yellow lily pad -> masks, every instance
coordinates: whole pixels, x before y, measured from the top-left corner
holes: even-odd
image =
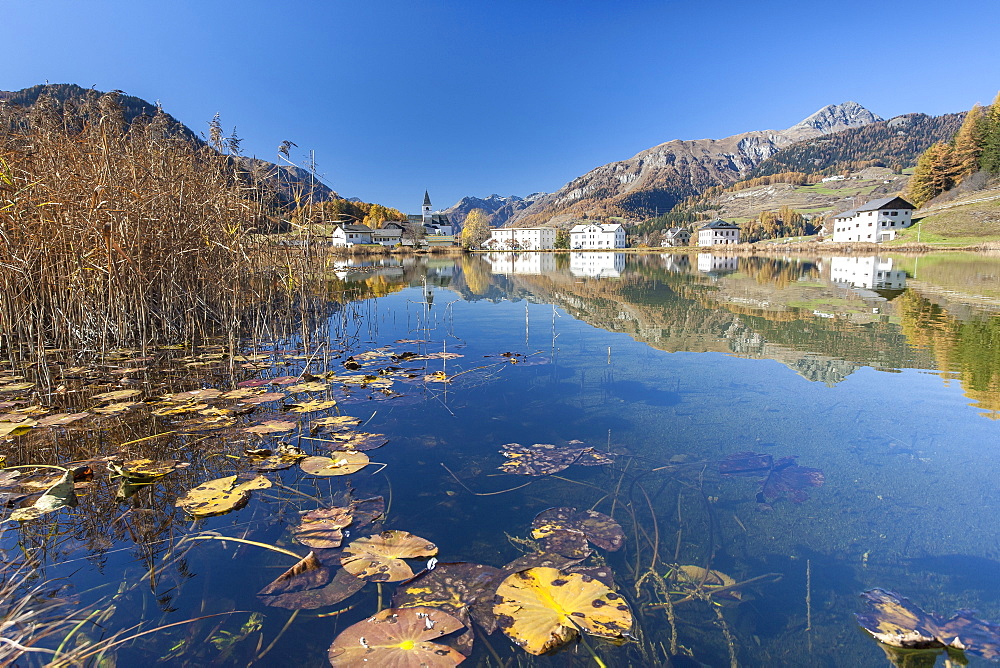
[[[328,385],[325,383],[317,381],[311,381],[302,383],[286,387],[288,391],[293,393],[321,391],[327,389]]]
[[[260,434],[281,433],[294,430],[296,426],[296,422],[284,421],[280,421],[272,420],[244,429],[244,432]]]
[[[289,404],[287,408],[292,412],[303,413],[325,410],[335,407],[337,405],[337,401],[333,400],[314,400],[305,402]]]
[[[347,475],[357,472],[369,464],[369,457],[362,452],[352,451],[336,451],[331,453],[331,457],[314,456],[303,459],[300,463],[302,470],[312,475],[323,476],[334,476]]]
[[[355,540],[346,547],[341,558],[341,565],[353,575],[364,580],[383,582],[393,582],[405,580],[413,577],[413,571],[404,559],[410,558],[429,557],[438,553],[437,545],[404,531],[388,530],[379,534]]]
[[[138,402],[118,402],[91,409],[92,412],[104,415],[110,415],[124,412],[138,405]]]
[[[92,400],[101,402],[106,401],[119,401],[137,396],[141,394],[141,391],[136,389],[125,389],[121,390],[113,391],[95,395],[91,397]]]
[[[236,485],[237,475],[231,475],[223,478],[212,480],[190,490],[182,497],[177,500],[176,505],[195,518],[199,518],[220,515],[242,507],[249,501],[251,490],[271,487],[270,481],[262,476],[258,476],[253,479]]]
[[[25,419],[17,422],[0,422],[0,438],[6,438],[12,436],[18,436],[26,433],[37,425],[36,421],[29,419]]]
[[[624,598],[599,581],[584,575],[564,572],[554,568],[536,567],[510,575],[498,586],[493,611],[503,632],[515,643],[531,654],[540,655],[555,649],[574,639],[580,631],[600,637],[623,640],[632,627],[633,619],[630,609]]]
[[[343,431],[360,424],[361,420],[354,417],[343,415],[345,416],[333,416],[319,419],[312,422],[312,429],[322,428],[326,431]]]

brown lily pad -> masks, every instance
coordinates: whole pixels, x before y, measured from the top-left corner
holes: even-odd
[[[426,607],[412,607],[399,609],[389,608],[347,628],[335,640],[328,652],[329,661],[334,668],[350,668],[376,666],[391,666],[395,668],[444,668],[457,665],[465,659],[464,655],[449,647],[432,641],[439,639],[463,628],[463,623],[442,610]]]
[[[413,571],[404,559],[435,556],[438,550],[437,546],[426,540],[404,531],[388,530],[372,536],[355,540],[345,548],[341,563],[346,570],[357,577],[370,581],[385,582],[393,582],[405,580],[413,577]]]
[[[312,548],[330,549],[340,547],[343,537],[342,529],[352,524],[353,520],[353,510],[349,508],[340,508],[318,509],[304,514],[301,519],[299,524],[293,531],[294,536],[297,541]]]
[[[343,450],[332,452],[330,457],[313,456],[303,459],[299,464],[303,471],[312,475],[321,476],[335,476],[348,475],[359,471],[369,464],[369,457],[361,452]]]
[[[558,507],[541,512],[534,518],[532,536],[537,539],[555,539],[557,534],[568,532],[584,535],[588,541],[598,547],[610,551],[617,551],[624,543],[624,533],[620,525],[611,517],[599,512],[591,510],[580,511],[574,508]],[[560,550],[554,550],[562,554]]]
[[[536,444],[529,446],[525,446],[515,443],[502,445],[499,452],[509,459],[499,467],[502,471],[520,475],[539,476],[550,475],[564,470],[577,461],[583,453],[585,448],[561,446],[550,444]]]

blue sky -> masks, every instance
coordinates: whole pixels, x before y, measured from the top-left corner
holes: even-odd
[[[155,102],[200,133],[217,111],[227,129],[236,126],[247,152],[272,161],[283,139],[295,141],[299,163],[314,149],[320,174],[341,194],[416,212],[427,188],[437,209],[447,207],[463,196],[551,191],[590,169],[672,139],[719,137],[749,130],[788,127],[826,104],[855,100],[883,117],[916,111],[938,114],[990,103],[1000,86],[1000,4],[996,0],[835,2],[685,2],[642,0],[416,0],[228,1],[0,0],[5,62],[0,71],[0,90],[15,90],[46,81],[120,90]]]

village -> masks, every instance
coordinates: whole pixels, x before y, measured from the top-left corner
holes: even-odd
[[[374,246],[391,247],[432,248],[455,247],[459,242],[456,228],[447,213],[433,211],[429,194],[426,190],[420,214],[408,214],[406,221],[387,221],[375,229],[363,224],[335,223],[328,240],[330,245],[336,247]],[[895,240],[898,232],[913,225],[914,205],[899,196],[872,200],[834,216],[831,223],[821,231],[819,238],[834,242],[879,243]],[[481,248],[488,251],[532,251],[560,249],[558,229],[553,226],[493,228]],[[741,230],[738,223],[717,219],[701,225],[694,233],[686,227],[673,227],[662,231],[662,247],[698,246],[703,247],[735,245],[741,243]],[[621,222],[605,223],[591,222],[578,223],[568,231],[568,247],[564,244],[561,249],[575,251],[602,251],[629,248],[626,228]]]

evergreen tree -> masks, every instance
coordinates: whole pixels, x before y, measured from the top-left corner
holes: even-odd
[[[1000,91],[987,113],[985,125],[983,147],[980,159],[980,167],[991,174],[1000,174]]]

